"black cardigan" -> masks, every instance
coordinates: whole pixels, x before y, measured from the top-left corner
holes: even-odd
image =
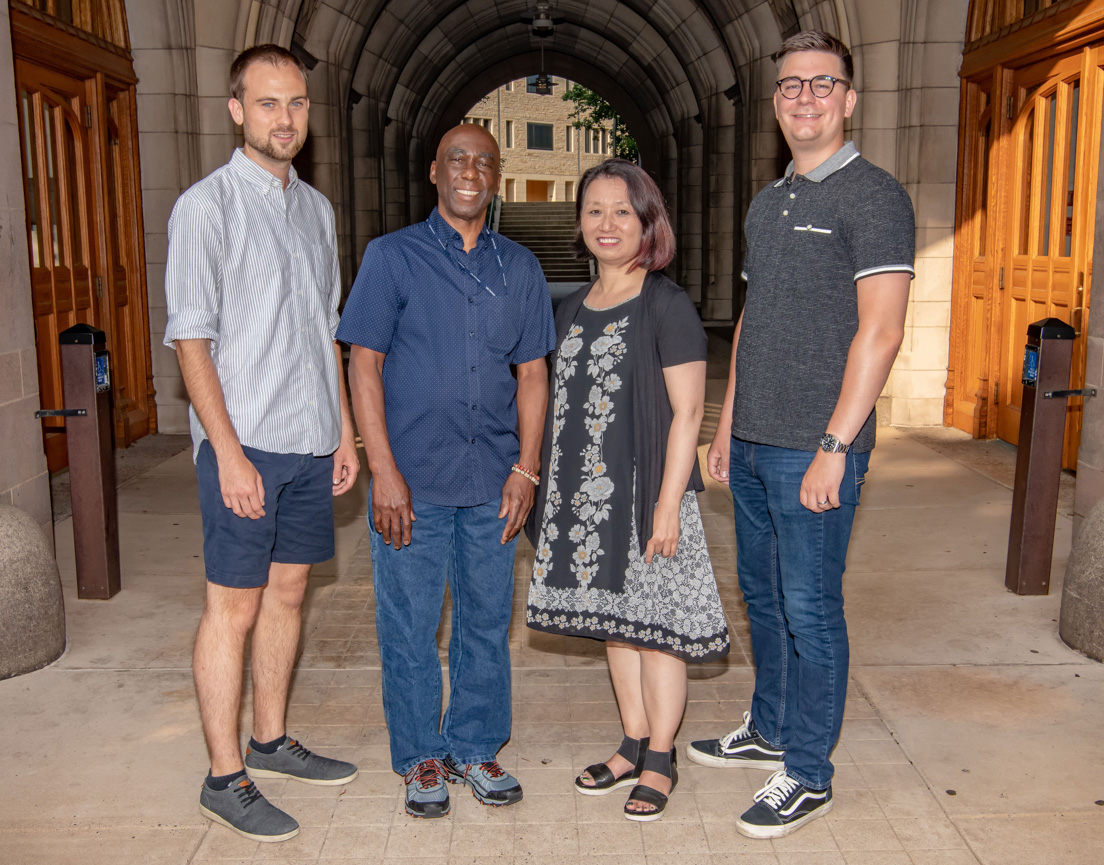
[[[671,303],[691,303],[683,289],[659,272],[649,272],[643,283],[638,317],[628,334],[630,356],[634,358],[633,379],[633,403],[634,455],[637,487],[633,498],[639,548],[642,554],[653,531],[653,516],[662,482],[668,434],[674,416],[667,393],[656,341],[656,327],[664,322]],[[534,547],[538,543],[547,494],[547,477],[552,441],[551,428],[553,413],[550,409],[546,414],[541,460],[542,478],[533,507],[525,527],[526,536]],[[556,314],[557,347],[551,356],[550,373],[554,379],[559,347],[592,286],[591,282],[565,298],[559,305]],[[704,486],[698,465],[695,459],[686,490],[702,491]],[[706,359],[706,336],[701,330],[702,360]]]

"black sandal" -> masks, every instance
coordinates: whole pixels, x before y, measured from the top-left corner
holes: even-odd
[[[678,783],[678,775],[676,757],[676,751],[673,747],[670,752],[661,752],[648,750],[641,771],[652,771],[671,779],[672,783],[669,793],[665,795],[651,787],[643,784],[637,784],[631,792],[625,806],[624,813],[627,819],[638,822],[651,822],[660,819],[665,808]],[[629,810],[628,803],[634,801],[653,806],[653,810],[647,811]]]
[[[632,784],[640,777],[648,750],[649,737],[635,739],[625,736],[616,753],[635,765],[629,773],[615,777],[606,763],[593,764],[585,769],[585,773],[590,775],[593,785],[583,784],[583,775],[578,776],[574,782],[575,789],[582,794],[595,796],[607,794],[618,788]]]

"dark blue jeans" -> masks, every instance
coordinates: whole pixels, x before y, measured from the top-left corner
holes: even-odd
[[[377,605],[376,623],[382,666],[383,704],[389,732],[392,768],[402,774],[425,759],[451,756],[460,763],[478,763],[492,760],[511,734],[511,696],[508,633],[512,610],[515,541],[499,544],[505,521],[498,519],[499,500],[474,507],[442,507],[415,500],[411,545],[395,550],[370,526],[373,573]],[[448,653],[450,692],[447,711],[441,716],[442,677],[436,637],[441,619],[446,579],[452,596],[452,630]]]
[[[844,710],[849,664],[849,648],[843,609],[842,578],[855,510],[868,465],[869,453],[846,455],[846,472],[839,492],[841,507],[816,514],[802,506],[799,496],[802,481],[815,453],[751,443],[733,437],[730,454],[729,477],[734,500],[738,579],[747,607],[757,679],[750,713],[759,732],[775,747],[784,748],[787,774],[814,790],[829,787],[834,769],[828,758],[838,739]]]

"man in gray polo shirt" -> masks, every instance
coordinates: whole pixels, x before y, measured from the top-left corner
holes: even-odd
[[[747,302],[736,328],[728,386],[718,429],[706,460],[711,477],[730,486],[734,499],[739,583],[747,606],[756,670],[755,692],[742,726],[720,739],[691,742],[687,756],[704,765],[767,769],[774,773],[736,824],[737,831],[754,838],[779,838],[831,810],[833,765],[828,758],[839,736],[845,702],[849,659],[841,581],[853,519],[875,437],[875,405],[901,344],[914,256],[915,232],[911,200],[894,178],[863,159],[843,131],[856,103],[851,53],[836,37],[810,30],[787,39],[777,53],[776,115],[793,157],[784,177],[763,190],[753,201],[745,223]]]

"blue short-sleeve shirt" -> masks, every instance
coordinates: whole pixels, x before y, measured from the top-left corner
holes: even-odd
[[[393,454],[414,498],[440,506],[468,507],[497,499],[519,452],[515,379],[509,367],[545,357],[555,347],[555,331],[547,282],[534,254],[522,246],[485,228],[471,252],[464,253],[462,236],[435,209],[428,219],[369,242],[338,328],[336,339],[386,354],[383,371],[387,430]]]

